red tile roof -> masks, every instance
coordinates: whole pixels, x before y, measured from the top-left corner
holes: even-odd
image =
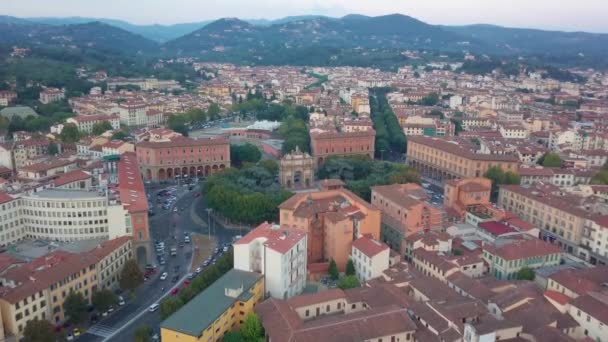
[[[578,297],[571,302],[572,306],[581,310],[600,321],[605,325],[608,325],[608,296],[606,293],[592,292],[586,295]]]
[[[88,179],[90,179],[92,176],[86,172],[85,172],[81,170],[76,170],[64,174],[57,178],[53,181],[54,186],[56,187],[71,183]]]
[[[544,292],[544,296],[556,302],[561,305],[563,305],[567,304],[570,299],[569,297],[562,293],[555,291],[551,290],[547,290]]]
[[[493,221],[491,222],[483,222],[478,224],[478,227],[488,232],[494,236],[501,236],[499,235],[510,233],[517,232],[516,230],[502,223]]]
[[[271,249],[283,254],[287,252],[299,242],[306,237],[306,232],[293,229],[282,228],[275,224],[264,222],[237,241],[236,240],[235,245],[248,244],[257,239],[264,239],[264,245]]]
[[[121,155],[120,160],[118,163],[118,187],[121,204],[130,212],[140,212],[148,210],[148,203],[143,182],[140,173],[135,152],[128,152]]]
[[[14,198],[8,194],[0,191],[0,204],[3,204],[11,201],[15,199],[16,198]]]
[[[365,236],[353,241],[352,246],[360,251],[365,255],[371,258],[384,251],[390,249],[386,244],[377,241],[369,237]]]

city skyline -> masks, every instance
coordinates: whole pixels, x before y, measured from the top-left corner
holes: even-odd
[[[117,0],[109,0],[103,3],[93,3],[71,0],[53,0],[53,6],[41,5],[39,0],[25,0],[20,2],[12,1],[0,4],[0,14],[21,17],[83,17],[106,18],[123,20],[136,24],[161,24],[166,25],[211,20],[227,17],[235,17],[249,19],[275,19],[288,16],[305,15],[322,15],[336,17],[354,13],[373,16],[397,13],[408,15],[432,24],[450,25],[491,24],[509,27],[532,28],[552,30],[598,32],[608,33],[608,24],[600,14],[608,12],[608,3],[600,0],[588,0],[583,7],[578,2],[565,1],[556,6],[550,0],[540,0],[532,2],[521,0],[506,2],[499,1],[461,0],[456,1],[432,0],[421,3],[407,0],[396,2],[388,0],[370,1],[357,0],[293,1],[268,0],[263,3],[252,3],[242,0],[230,0],[211,4],[207,1],[183,0],[178,8],[171,2],[164,0],[136,0],[125,3]]]

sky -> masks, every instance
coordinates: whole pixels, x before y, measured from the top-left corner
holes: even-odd
[[[458,25],[484,23],[504,26],[608,33],[608,0],[353,0],[0,0],[0,15],[8,15],[22,17],[64,17],[73,16],[120,19],[137,24],[169,24],[200,21],[225,17],[235,17],[247,19],[274,19],[292,15],[317,14],[331,16],[341,16],[352,13],[356,13],[374,16],[395,13],[405,14],[432,24]]]

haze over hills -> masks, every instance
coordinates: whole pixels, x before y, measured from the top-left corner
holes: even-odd
[[[136,25],[112,19],[70,18],[42,18],[22,19],[10,17],[0,17],[0,44],[24,44],[60,46],[72,44],[77,46],[101,48],[125,52],[143,52],[186,55],[190,56],[230,54],[238,50],[242,54],[296,54],[313,48],[342,49],[428,49],[442,51],[484,53],[494,55],[540,55],[558,59],[564,57],[603,60],[608,53],[608,34],[578,33],[510,28],[488,25],[450,26],[431,25],[408,16],[397,14],[374,17],[353,14],[340,18],[333,18],[321,16],[297,16],[274,20],[242,20],[234,18],[225,18],[214,21],[171,25]]]

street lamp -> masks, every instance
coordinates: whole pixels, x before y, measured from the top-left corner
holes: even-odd
[[[206,208],[206,209],[208,216],[208,237],[210,240],[211,223],[210,218],[210,214],[212,210],[212,208]]]

